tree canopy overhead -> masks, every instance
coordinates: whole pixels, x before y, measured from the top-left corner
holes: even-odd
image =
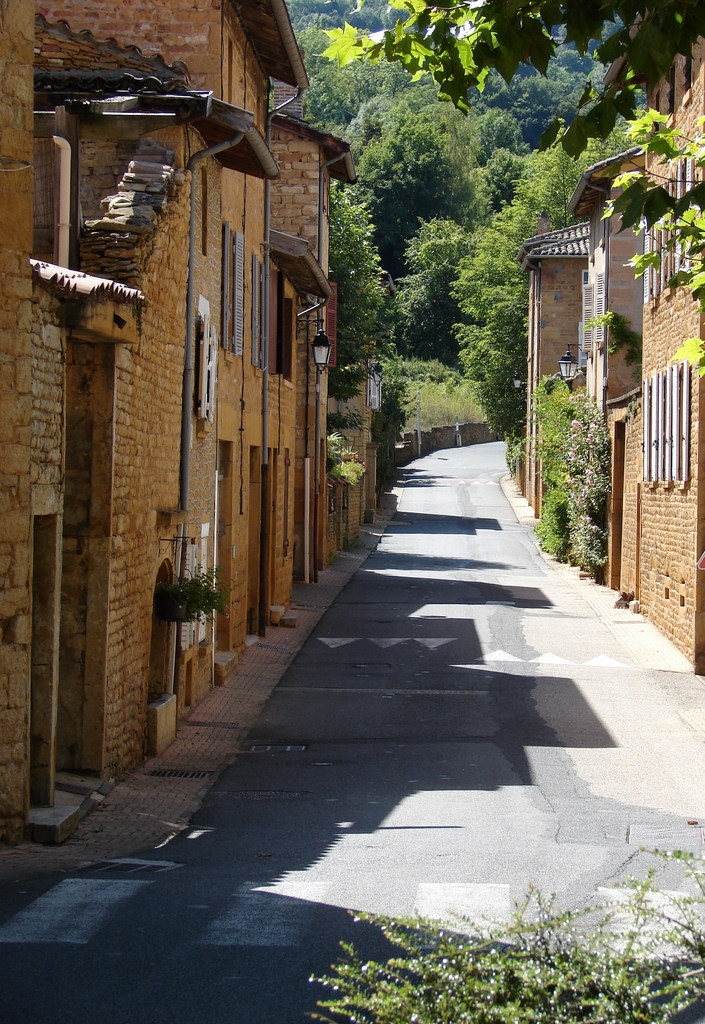
[[[558,120],[543,134],[544,145],[560,136],[563,145],[573,156],[584,149],[588,139],[607,136],[620,115],[627,118],[635,116],[636,94],[643,84],[653,86],[667,73],[677,54],[689,54],[693,43],[705,30],[702,0],[562,0],[473,0],[466,2],[427,3],[423,0],[389,0],[389,6],[401,13],[394,26],[372,36],[349,25],[328,32],[333,41],[325,53],[343,65],[359,57],[400,63],[413,75],[431,74],[442,97],[467,110],[470,90],[483,89],[492,70],[510,83],[523,64],[546,76],[550,61],[566,44],[573,44],[581,56],[589,53],[612,70],[599,85],[589,80],[579,101],[577,116],[563,130]]]

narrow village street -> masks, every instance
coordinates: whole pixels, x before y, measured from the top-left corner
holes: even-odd
[[[337,958],[340,940],[354,941],[364,955],[385,954],[379,934],[348,911],[424,916],[458,923],[506,920],[532,882],[566,909],[609,898],[618,882],[653,865],[648,848],[702,850],[705,831],[705,685],[679,653],[644,618],[614,605],[615,594],[540,556],[531,526],[503,492],[504,445],[495,443],[435,452],[408,465],[399,479],[397,508],[375,546],[319,620],[249,729],[238,734],[237,756],[209,789],[187,826],[166,822],[166,798],[158,821],[164,838],[145,849],[101,845],[98,823],[120,813],[122,782],[62,850],[14,849],[0,855],[0,1024],[304,1024],[323,990],[309,981]],[[295,641],[292,630],[268,630],[262,653]],[[210,697],[190,716],[205,735]],[[673,865],[660,876],[662,887],[677,890],[681,881]],[[236,675],[212,698],[222,702],[243,677]],[[145,769],[170,764],[168,752]],[[151,786],[173,784],[167,772]]]

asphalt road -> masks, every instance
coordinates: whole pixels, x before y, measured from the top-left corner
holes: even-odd
[[[467,921],[506,920],[531,882],[569,908],[608,898],[619,879],[644,872],[653,860],[641,846],[702,848],[702,830],[686,822],[705,819],[703,736],[687,726],[687,711],[705,706],[703,682],[689,674],[646,670],[573,588],[538,555],[530,528],[519,525],[498,483],[505,471],[501,444],[439,452],[408,467],[400,508],[378,546],[322,619],[263,710],[244,752],[210,791],[188,832],[138,858],[88,866],[64,876],[31,880],[20,890],[0,892],[0,1024],[302,1024],[322,991],[308,980],[337,959],[340,940],[352,940],[368,956],[386,951],[376,929],[355,920],[355,911]],[[674,866],[661,875],[667,888],[681,885]]]

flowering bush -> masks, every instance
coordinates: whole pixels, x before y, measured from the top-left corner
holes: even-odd
[[[347,440],[342,434],[335,432],[327,437],[327,473],[329,477],[354,485],[360,481],[365,471],[365,466]]]
[[[547,490],[537,531],[543,549],[563,559],[598,577],[607,557],[606,500],[610,487],[610,439],[602,414],[593,401],[582,392],[570,393],[566,385],[548,378],[538,387],[536,404],[539,429],[539,455],[542,460],[542,474]]]

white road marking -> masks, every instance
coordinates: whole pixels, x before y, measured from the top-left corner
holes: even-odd
[[[594,667],[604,667],[629,668],[632,667],[607,656],[598,656],[583,664],[587,666]]]
[[[132,898],[145,887],[151,885],[152,881],[67,878],[31,903],[0,928],[0,943],[45,943],[86,944],[96,934],[105,918],[121,903]]]
[[[208,926],[198,941],[198,945],[217,946],[250,946],[295,947],[301,944],[302,935],[310,920],[308,902],[324,902],[324,893],[320,883],[303,879],[290,881],[288,877],[271,887],[260,887],[254,882],[244,883],[233,896],[223,911]]]
[[[529,663],[538,664],[575,665],[576,663],[551,653],[546,653],[536,658],[531,659]]]
[[[506,924],[511,920],[513,909],[509,885],[488,883],[421,883],[418,887],[413,913],[422,917],[443,922],[463,932],[473,932],[493,924]]]
[[[318,639],[323,643],[330,648],[337,648],[353,642],[358,638],[327,638],[319,637]]]

